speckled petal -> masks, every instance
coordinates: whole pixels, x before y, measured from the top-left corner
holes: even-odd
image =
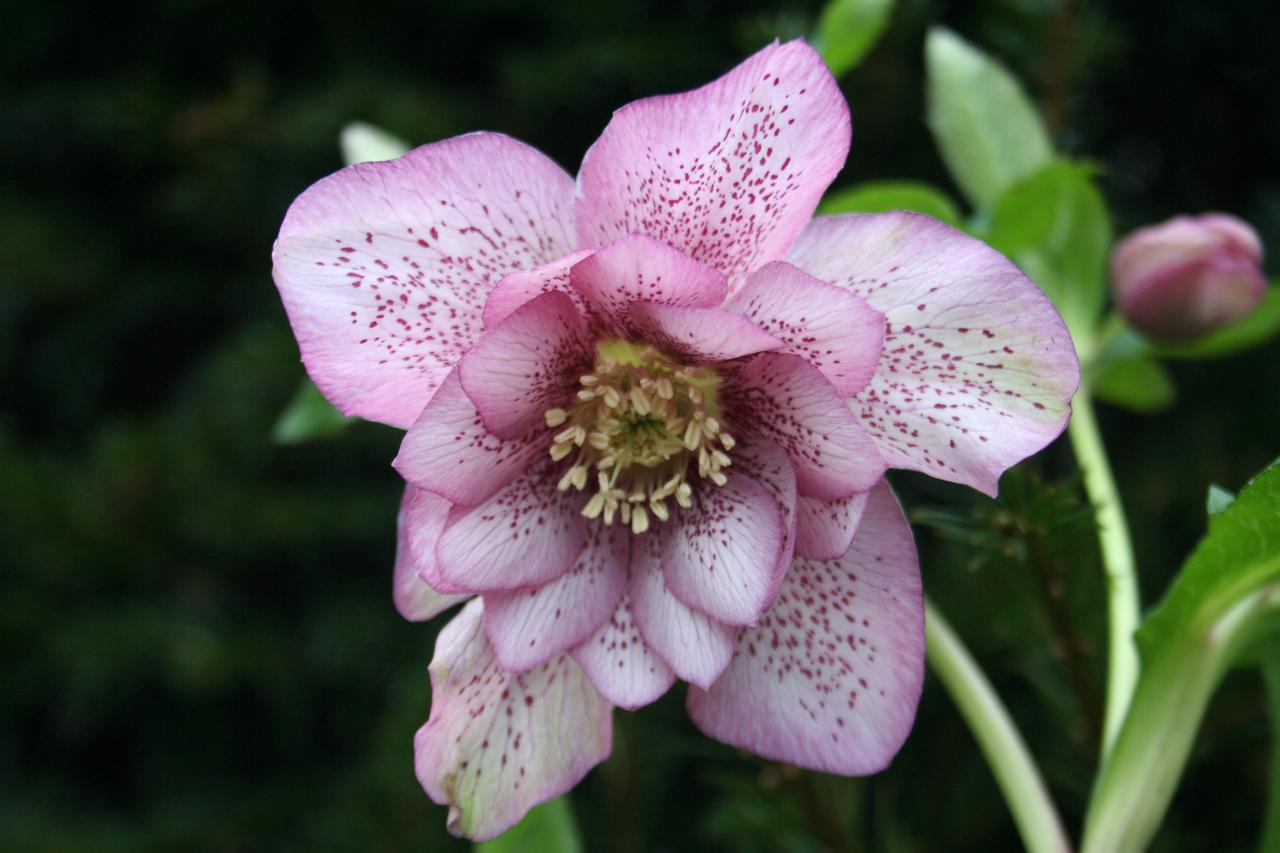
[[[441,584],[432,584],[452,592],[509,590],[548,583],[569,570],[586,543],[585,520],[581,514],[581,495],[574,491],[562,492],[557,489],[558,472],[549,458],[536,460],[528,469],[484,503],[474,508],[454,507],[436,549]]]
[[[482,603],[475,599],[441,631],[431,666],[432,701],[430,717],[414,738],[416,776],[433,801],[449,807],[447,826],[451,833],[479,841],[492,838],[518,822],[531,807],[572,789],[591,768],[606,758],[611,750],[611,705],[600,696],[570,656],[559,655],[527,673],[513,675],[500,667],[482,629]]]
[[[613,704],[632,711],[650,703],[664,695],[674,682],[675,674],[645,642],[635,626],[628,599],[624,596],[613,614],[591,637],[571,654],[601,694]]]
[[[753,624],[776,592],[776,565],[786,539],[786,520],[770,489],[731,467],[724,486],[705,485],[695,492],[693,508],[680,510],[670,524],[657,529],[663,539],[663,572],[669,590],[684,603],[718,620],[733,625]]]
[[[482,329],[481,311],[489,290],[507,273],[543,265],[572,251],[572,180],[560,167],[533,148],[496,133],[475,133],[424,146],[396,160],[351,166],[313,185],[295,200],[285,218],[273,250],[274,276],[309,374],[326,397],[345,413],[402,427],[410,425],[451,368],[476,341]]]
[[[798,504],[797,536],[795,549],[798,556],[816,560],[837,559],[847,551],[855,535],[867,501],[867,492],[861,492],[846,498],[828,501],[802,496]]]
[[[587,524],[587,543],[568,572],[547,584],[530,588],[485,594],[485,628],[500,664],[509,671],[522,672],[578,645],[605,623],[615,611],[626,588],[630,531],[622,525],[607,526],[597,522]]]
[[[765,487],[773,497],[782,513],[783,529],[783,540],[773,572],[773,592],[766,601],[771,604],[784,575],[792,561],[795,549],[798,515],[798,505],[797,478],[794,467],[787,453],[777,444],[770,442],[749,442],[735,446],[731,462],[736,470]]]
[[[521,307],[484,335],[459,363],[458,371],[463,389],[475,405],[486,427],[500,438],[511,439],[521,437],[543,422],[547,409],[562,404],[575,386],[578,378],[590,365],[592,351],[583,319],[568,294],[553,292],[536,298]]]
[[[592,250],[581,250],[569,254],[550,263],[531,270],[523,270],[507,274],[490,292],[484,306],[482,315],[485,326],[491,328],[499,323],[524,304],[545,293],[556,291],[568,293],[579,307],[583,307],[580,299],[569,283],[569,271],[572,266],[592,254]]]
[[[794,465],[800,494],[832,500],[869,489],[882,475],[886,466],[872,440],[849,409],[847,402],[815,367],[800,356],[768,353],[757,356],[731,371],[726,371],[723,396],[724,420],[733,435],[776,443],[784,449]]]
[[[519,440],[502,440],[487,429],[475,406],[463,390],[455,369],[449,375],[406,434],[393,465],[406,481],[445,497],[452,503],[471,506],[484,502],[519,473],[540,453],[545,453],[549,442],[545,427],[540,424]]]
[[[652,238],[638,234],[624,237],[600,249],[574,266],[570,272],[570,284],[583,299],[589,312],[607,327],[616,330],[625,330],[628,306],[633,302],[642,301],[681,307],[717,307],[724,299],[727,287],[724,276],[713,268],[700,263]]]
[[[628,324],[632,335],[687,363],[703,364],[729,360],[782,347],[783,342],[766,333],[740,313],[713,308],[690,308],[635,301],[630,305]]]
[[[732,286],[759,265],[780,258],[811,215],[826,188],[843,165],[851,141],[848,107],[820,56],[800,40],[764,48],[718,80],[691,92],[639,100],[620,109],[585,157],[578,178],[575,217],[580,246],[595,247],[633,233],[645,233],[725,273]]]
[[[881,352],[884,330],[884,316],[850,291],[824,283],[785,262],[773,262],[752,273],[744,285],[725,303],[724,308],[742,312],[757,326],[786,343],[780,351],[798,355],[820,370],[842,396],[850,396],[863,388],[874,374]]]
[[[632,617],[644,640],[681,679],[705,688],[711,685],[728,664],[732,656],[737,628],[721,623],[681,602],[668,590],[661,568],[662,539],[652,532],[635,540],[631,554],[631,571],[628,594]]]
[[[787,260],[814,276],[859,294],[887,317],[883,354],[875,376],[851,404],[890,466],[913,469],[995,495],[1001,472],[1050,443],[1065,428],[1079,375],[1078,361],[1066,328],[1050,301],[1014,264],[983,243],[924,215],[899,212],[882,214],[851,214],[815,219],[797,241]]]
[[[796,559],[773,606],[756,627],[744,629],[738,636],[734,658],[723,675],[708,691],[690,687],[687,707],[696,725],[711,737],[769,758],[820,771],[850,775],[870,774],[886,767],[905,740],[913,722],[924,674],[924,612],[918,565],[910,529],[886,483],[872,490],[865,514],[851,548],[841,559],[826,562]]]
[[[448,502],[433,495],[423,494],[412,486],[406,486],[397,520],[397,541],[393,579],[393,598],[397,611],[409,621],[424,621],[465,600],[471,596],[441,593],[432,588],[422,577],[426,561],[434,561],[434,539],[429,531],[414,530],[425,522],[428,527],[432,526],[430,503],[437,503],[439,523],[434,524],[436,537],[450,508]],[[423,547],[422,538],[430,538],[430,546]],[[412,544],[416,538],[417,548]]]

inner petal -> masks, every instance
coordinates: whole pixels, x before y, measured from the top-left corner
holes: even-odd
[[[665,522],[670,518],[669,500],[686,509],[692,506],[694,491],[689,479],[691,472],[719,487],[727,481],[723,469],[731,464],[729,453],[736,442],[723,426],[717,397],[721,379],[709,366],[687,365],[652,346],[618,339],[600,340],[592,370],[580,378],[580,388],[570,405],[546,411],[546,426],[556,430],[548,452],[555,461],[572,459],[559,481],[558,489],[584,491],[583,515],[611,524],[618,519],[638,535],[649,529],[652,517]]]

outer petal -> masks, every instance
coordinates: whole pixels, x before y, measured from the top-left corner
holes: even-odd
[[[786,539],[786,520],[770,489],[731,467],[724,487],[707,486],[695,492],[695,506],[677,513],[678,524],[657,529],[663,539],[663,572],[668,587],[681,601],[723,622],[735,625],[751,624],[760,616],[776,591],[776,567]]]
[[[581,493],[557,491],[557,473],[550,459],[540,460],[480,506],[454,509],[435,549],[441,581],[449,591],[483,592],[514,589],[548,583],[569,570],[586,543],[585,520],[581,514]]]
[[[827,501],[803,496],[799,499],[796,547],[796,555],[814,560],[828,560],[837,559],[845,553],[853,540],[867,502],[867,493],[863,492],[842,499]]]
[[[402,548],[421,579],[438,592],[448,594],[469,593],[473,590],[458,587],[442,576],[436,552],[440,538],[448,522],[453,506],[449,501],[431,492],[409,485],[402,500],[400,516],[398,550]]]
[[[547,584],[526,589],[485,594],[485,628],[499,662],[508,671],[522,672],[580,644],[611,617],[626,589],[630,532],[625,526],[596,524],[587,525],[587,542],[569,571]]]
[[[734,436],[753,436],[779,444],[793,461],[800,493],[832,501],[868,489],[882,476],[885,466],[872,440],[850,412],[846,402],[816,368],[798,356],[768,353],[755,357],[727,375],[723,394],[725,421]]]
[[[579,174],[575,214],[580,246],[598,246],[630,233],[644,233],[724,272],[732,285],[761,264],[781,257],[813,212],[824,191],[844,163],[850,140],[849,110],[821,57],[801,41],[766,47],[715,82],[688,93],[640,100],[620,109],[585,158]]]
[[[780,348],[784,343],[762,330],[741,314],[712,308],[688,308],[637,301],[629,307],[629,325],[635,335],[664,351],[690,363],[713,363]]]
[[[636,539],[631,552],[631,574],[628,594],[632,616],[644,640],[681,679],[705,688],[711,685],[728,664],[732,655],[737,628],[723,624],[681,602],[668,590],[661,568],[662,540],[653,533]]]
[[[881,353],[884,331],[884,316],[849,291],[822,282],[784,262],[773,262],[757,270],[725,304],[724,308],[743,312],[754,324],[787,344],[782,351],[803,357],[822,372],[842,396],[850,396],[863,388],[874,374]]]
[[[885,214],[853,214],[815,219],[795,244],[788,260],[817,277],[855,292],[887,316],[884,355],[873,379],[852,404],[890,466],[914,469],[995,495],[1001,472],[1047,445],[1064,429],[1080,371],[1069,334],[1048,298],[1007,259],[979,241],[924,215],[897,212]]]
[[[466,600],[469,595],[454,595],[437,592],[422,578],[419,563],[420,555],[433,560],[433,548],[411,548],[411,528],[415,522],[421,520],[420,501],[438,501],[444,505],[444,516],[448,509],[448,502],[430,495],[423,496],[412,486],[407,486],[402,500],[397,522],[397,543],[393,582],[393,599],[397,610],[406,619],[417,622],[429,619],[457,603]]]
[[[570,284],[583,298],[590,311],[615,330],[625,326],[628,306],[636,300],[683,307],[716,307],[724,300],[727,288],[724,276],[713,268],[702,264],[650,237],[638,234],[621,238],[576,264],[570,272]]]
[[[450,502],[469,506],[481,503],[522,471],[540,453],[546,453],[550,440],[545,429],[536,427],[520,439],[507,441],[497,437],[486,428],[475,406],[465,393],[454,370],[449,375],[405,436],[393,465],[407,481],[447,498]]]
[[[556,291],[568,293],[577,300],[577,295],[569,285],[569,270],[576,263],[592,254],[591,249],[574,252],[536,269],[513,272],[502,278],[489,294],[484,306],[482,317],[485,326],[491,328],[499,323],[524,304],[545,293]]]
[[[864,519],[851,548],[840,560],[821,562],[797,559],[774,606],[758,625],[740,632],[734,660],[708,692],[691,687],[687,706],[696,725],[709,736],[770,758],[821,771],[853,775],[876,772],[888,765],[911,729],[922,685],[924,668],[924,613],[917,559],[909,528],[886,483],[871,492]]]
[[[675,674],[645,642],[635,626],[627,600],[624,596],[611,618],[602,625],[596,633],[571,654],[601,694],[612,703],[628,710],[634,710],[660,698],[674,684]]]
[[[598,694],[570,657],[561,655],[524,674],[509,674],[498,665],[481,626],[482,603],[477,600],[468,605],[440,634],[431,666],[432,704],[429,720],[415,735],[415,769],[420,782],[432,800],[449,807],[448,830],[477,841],[494,837],[516,823],[532,806],[570,790],[595,765],[608,756],[611,748],[611,706]]]
[[[784,537],[773,572],[772,593],[766,601],[771,604],[784,575],[791,564],[794,554],[797,529],[797,479],[794,467],[785,451],[777,445],[769,442],[756,442],[737,445],[733,455],[733,465],[740,472],[765,487],[774,498],[782,513]]]
[[[590,362],[591,352],[584,321],[568,295],[558,292],[552,292],[536,298],[517,310],[485,335],[459,364],[459,376],[463,387],[489,430],[501,438],[518,438],[543,422],[546,410],[562,402]]]
[[[394,161],[354,165],[316,183],[296,199],[286,215],[273,251],[274,276],[309,373],[323,393],[344,413],[407,428],[451,368],[478,338],[485,295],[508,272],[542,265],[572,250],[572,180],[553,162],[531,147],[499,134],[477,133],[423,146]]]

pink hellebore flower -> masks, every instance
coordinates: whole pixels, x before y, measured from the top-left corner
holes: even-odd
[[[275,277],[312,379],[343,412],[409,429],[394,465],[408,482],[400,516],[395,600],[406,617],[422,620],[473,596],[440,636],[431,670],[433,709],[415,739],[417,776],[433,800],[450,806],[449,828],[477,840],[499,834],[537,803],[567,790],[610,752],[612,706],[635,709],[660,697],[677,678],[690,682],[688,712],[707,735],[771,758],[828,772],[865,775],[885,767],[909,733],[921,688],[924,650],[921,584],[911,532],[882,475],[886,467],[911,468],[994,494],[1001,471],[1046,445],[1063,430],[1079,373],[1073,347],[1060,318],[1039,290],[999,253],[929,217],[908,213],[809,218],[848,154],[848,109],[821,59],[802,42],[768,46],[720,79],[694,92],[639,101],[617,111],[574,180],[538,151],[502,135],[476,133],[424,146],[395,161],[353,166],[315,184],[291,206],[275,247]]]
[[[1221,213],[1208,213],[1197,217],[1177,216],[1161,224],[1142,228],[1129,235],[1116,247],[1112,259],[1113,292],[1118,309],[1133,326],[1157,339],[1178,340],[1193,339],[1238,319],[1252,311],[1264,296],[1266,285],[1261,269],[1262,246],[1255,229],[1236,217]]]

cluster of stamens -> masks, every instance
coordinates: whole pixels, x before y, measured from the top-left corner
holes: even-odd
[[[718,376],[707,368],[682,366],[652,347],[620,341],[600,342],[593,371],[580,378],[581,388],[569,409],[553,408],[546,412],[547,427],[558,428],[549,452],[556,462],[577,455],[558,483],[560,491],[585,490],[590,482],[596,488],[582,510],[584,516],[611,524],[618,518],[638,535],[650,527],[650,514],[664,522],[669,519],[668,498],[684,509],[692,506],[693,491],[686,477],[695,460],[699,476],[721,486],[728,480],[722,469],[730,465],[729,451],[735,443],[715,416]]]

